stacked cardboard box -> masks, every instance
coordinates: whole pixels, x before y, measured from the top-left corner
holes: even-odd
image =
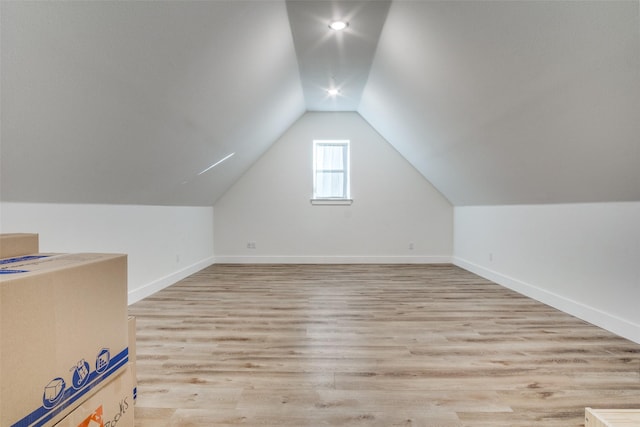
[[[136,348],[135,343],[135,317],[130,316],[128,320],[129,330],[129,361],[125,370],[96,393],[84,401],[70,413],[55,425],[55,427],[114,427],[118,426],[133,427],[134,423],[134,405],[136,400],[137,386],[135,367]]]
[[[54,426],[56,427],[133,427],[134,423],[134,403],[132,377],[130,371],[130,367],[127,366],[125,372],[118,376],[107,384],[104,388],[84,401],[61,421]]]
[[[11,258],[0,259],[0,426],[18,427],[52,426],[84,407],[84,402],[104,401],[103,411],[122,396],[126,403],[132,402],[132,378],[128,368],[129,349],[127,310],[127,260],[124,254],[38,254],[38,247],[32,254],[5,251],[7,239],[2,237],[3,253],[12,253]],[[121,413],[119,427],[132,426],[133,410],[128,414]],[[128,388],[128,396],[118,392]]]
[[[128,344],[129,352],[129,364],[132,381],[134,404],[137,399],[137,380],[136,359],[137,355],[136,348],[136,318],[133,316],[129,316],[128,321],[129,328],[128,333],[128,338],[129,340]]]
[[[25,255],[36,254],[39,250],[39,234],[21,233],[11,233],[9,234],[0,234],[0,259],[10,258]]]

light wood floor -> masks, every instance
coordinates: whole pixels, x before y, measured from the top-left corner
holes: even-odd
[[[418,426],[562,427],[583,425],[584,408],[640,408],[640,346],[508,290],[454,266],[394,265],[214,265],[130,307],[130,314],[137,316],[138,394],[136,427],[245,425],[252,426]]]

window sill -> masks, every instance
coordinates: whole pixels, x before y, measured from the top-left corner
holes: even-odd
[[[350,205],[353,203],[353,199],[312,199],[310,200],[312,205]]]

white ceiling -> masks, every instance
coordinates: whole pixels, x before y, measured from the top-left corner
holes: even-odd
[[[175,205],[211,205],[306,110],[284,1],[261,1],[128,2],[2,2],[2,136],[1,191],[3,200],[69,203],[105,203]],[[198,173],[233,152],[233,157],[202,175]]]
[[[358,112],[455,205],[473,205],[628,201],[640,199],[640,1],[587,1],[497,1],[443,2],[397,1],[392,4]]]
[[[455,205],[486,204],[640,201],[640,3],[636,1],[579,2],[497,1],[320,1],[221,0],[161,2],[1,2],[1,130],[0,196],[3,201],[193,205],[211,205],[307,110],[356,110]],[[328,29],[328,20],[345,14],[350,26],[339,35]],[[333,76],[343,95],[333,100],[322,92]],[[234,156],[207,172],[200,172],[233,152]]]

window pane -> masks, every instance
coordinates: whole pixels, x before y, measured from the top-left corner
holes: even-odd
[[[327,173],[319,172],[316,178],[316,197],[323,198],[339,197],[340,198],[345,197],[344,190],[344,173],[340,172]]]
[[[334,145],[320,145],[317,147],[316,164],[316,168],[319,170],[340,170],[344,169],[344,162],[343,164],[345,146],[341,145],[338,146]]]

